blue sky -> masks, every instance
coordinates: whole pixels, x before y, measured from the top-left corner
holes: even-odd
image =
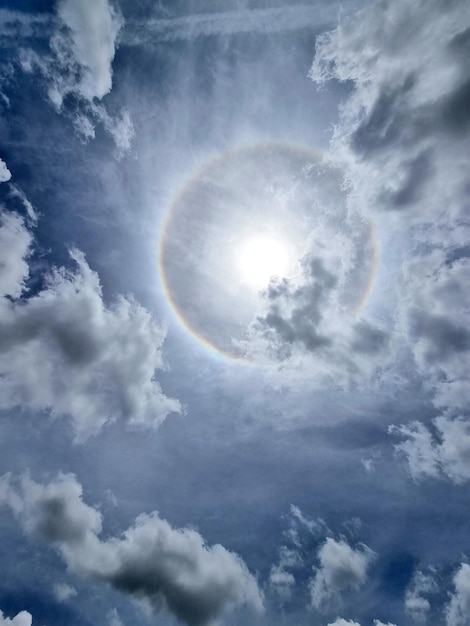
[[[464,1],[342,1],[231,0],[222,6],[217,1],[34,0],[20,3],[4,1],[0,9],[0,524],[0,626],[96,625],[279,626],[464,626],[470,624],[468,485],[470,479],[469,364],[469,77],[470,8]]]

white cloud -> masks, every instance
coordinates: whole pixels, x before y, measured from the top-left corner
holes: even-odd
[[[292,589],[295,585],[296,581],[294,576],[290,569],[297,568],[302,565],[302,560],[298,552],[282,545],[279,551],[279,563],[271,567],[269,578],[269,583],[271,587],[283,601],[288,600],[292,594]]]
[[[0,158],[0,183],[6,182],[10,180],[11,178],[11,173],[8,168],[5,162]]]
[[[11,183],[10,188],[10,196],[19,199],[23,206],[26,211],[27,216],[30,222],[35,225],[38,219],[38,216],[32,204],[29,200],[26,195],[21,188]]]
[[[348,589],[358,590],[365,582],[367,578],[367,571],[375,556],[374,552],[364,545],[360,545],[356,549],[352,548],[343,540],[336,541],[332,538],[328,538],[318,551],[319,566],[316,571],[314,578],[310,581],[311,602],[316,609],[321,610],[327,608],[340,597],[342,592]]]
[[[0,235],[0,253],[2,262],[0,266],[0,334],[1,338],[0,369],[1,408],[5,409],[17,406],[35,411],[48,410],[55,416],[70,416],[78,440],[98,432],[104,424],[121,420],[131,427],[156,428],[170,413],[182,411],[179,402],[165,396],[154,377],[156,369],[163,367],[161,351],[165,333],[154,321],[148,312],[131,299],[121,297],[109,307],[104,303],[98,276],[91,269],[79,251],[71,252],[77,270],[54,269],[47,278],[46,286],[39,294],[17,301],[22,292],[28,271],[26,259],[32,238],[18,217],[4,214]]]
[[[51,55],[41,55],[29,49],[21,49],[19,54],[22,70],[29,73],[38,70],[44,77],[48,85],[48,98],[59,112],[63,112],[71,118],[78,137],[85,142],[95,138],[95,126],[100,123],[116,144],[118,156],[129,149],[134,133],[132,121],[129,112],[125,110],[116,115],[111,115],[100,101],[112,90],[112,64],[118,42],[118,36],[124,23],[122,17],[108,0],[61,0],[57,6],[58,19],[53,29],[51,23],[47,27],[53,31],[50,40]],[[73,94],[79,98],[79,105],[70,111],[64,103],[68,94]]]
[[[432,432],[423,424],[417,421],[404,425],[392,427],[391,432],[406,440],[396,445],[396,449],[406,455],[410,471],[414,479],[429,477],[437,478],[445,476],[457,483],[462,483],[470,480],[470,422],[462,417],[451,418],[440,416],[432,421],[438,436],[433,436]]]
[[[26,260],[32,241],[32,235],[25,229],[23,220],[17,215],[12,213],[0,212],[0,298],[5,299],[4,297],[19,298],[24,288],[24,282],[29,274],[29,268]]]
[[[330,624],[327,625],[330,626],[361,626],[358,622],[354,622],[351,620],[346,620],[341,617],[338,617],[335,621]],[[386,624],[375,618],[374,622],[374,626],[396,626],[396,625],[389,622]]]
[[[51,43],[62,71],[66,73],[66,77],[55,82],[56,103],[60,105],[66,93],[77,92],[85,99],[91,101],[95,98],[102,99],[112,88],[112,62],[114,58],[117,37],[123,21],[108,0],[61,0],[57,7],[58,16],[66,28],[66,32],[60,31],[52,38]]]
[[[102,524],[101,514],[82,501],[82,488],[73,475],[60,473],[56,481],[42,485],[23,475],[17,482],[7,475],[0,482],[0,502],[9,506],[16,517],[27,532],[41,537],[55,546],[62,556],[70,570],[110,584],[115,588],[135,598],[145,600],[156,612],[164,608],[190,626],[202,626],[210,623],[225,611],[236,606],[245,605],[258,612],[263,609],[262,597],[256,581],[240,558],[220,545],[207,546],[199,533],[190,529],[174,529],[155,512],[149,515],[140,515],[132,526],[118,538],[100,539]]]
[[[466,563],[462,563],[453,580],[455,589],[450,601],[446,608],[446,622],[447,626],[468,626],[470,613],[470,566]]]
[[[432,575],[417,571],[414,575],[410,585],[407,590],[405,596],[405,611],[410,614],[414,621],[421,623],[425,623],[431,607],[428,597],[433,592],[437,591],[437,585]]]
[[[22,611],[12,618],[5,617],[0,609],[0,626],[32,626],[32,617],[30,613],[26,611]]]
[[[57,583],[53,585],[54,597],[56,597],[57,601],[62,603],[66,602],[73,597],[77,595],[77,592],[75,588],[65,583]]]

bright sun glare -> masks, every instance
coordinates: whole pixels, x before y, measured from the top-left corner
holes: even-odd
[[[283,277],[287,272],[289,264],[289,255],[286,247],[280,240],[267,236],[257,236],[246,241],[236,250],[236,264],[241,280],[253,289],[262,289],[267,287],[271,278],[275,276]]]

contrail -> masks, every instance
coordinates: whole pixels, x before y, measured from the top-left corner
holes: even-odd
[[[133,46],[138,45],[151,45],[163,42],[178,40],[184,40],[213,35],[230,35],[253,32],[266,33],[274,33],[300,29],[313,26],[317,27],[324,26],[337,20],[340,9],[338,4],[332,3],[328,5],[310,6],[300,5],[276,8],[225,11],[214,13],[199,14],[169,19],[153,19],[146,21],[128,21],[121,37],[121,42],[125,45]]]
[[[185,40],[214,35],[230,35],[254,32],[269,34],[296,30],[304,28],[322,28],[336,24],[339,17],[352,13],[365,3],[360,0],[347,0],[345,9],[342,3],[333,1],[328,3],[322,1],[314,5],[298,5],[283,7],[230,10],[211,13],[202,13],[172,18],[140,20],[127,20],[119,36],[119,44],[126,46],[152,45],[179,40]],[[49,15],[32,14],[0,8],[0,45],[7,47],[17,46],[19,41],[30,39],[48,39],[59,26],[58,20]]]

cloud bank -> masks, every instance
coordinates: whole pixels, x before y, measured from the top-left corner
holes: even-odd
[[[409,439],[399,447],[407,454],[413,476],[446,474],[458,483],[467,478],[466,449],[468,445],[466,414],[469,398],[470,335],[462,320],[468,319],[470,308],[468,286],[470,278],[469,227],[465,217],[470,199],[468,180],[468,156],[470,145],[470,71],[468,60],[470,41],[470,7],[464,3],[447,3],[409,0],[385,1],[365,9],[333,31],[319,37],[310,76],[319,84],[332,79],[353,84],[352,94],[345,101],[332,143],[332,156],[344,166],[348,181],[350,205],[360,204],[403,233],[402,240],[407,241],[411,259],[402,269],[400,294],[395,315],[397,332],[408,345],[416,367],[442,416],[434,422],[443,439],[442,443],[435,442],[425,423],[405,425],[398,431]],[[455,437],[458,432],[464,438],[457,443]]]
[[[131,427],[156,428],[171,412],[182,412],[178,401],[165,396],[154,376],[156,370],[163,367],[161,351],[166,332],[157,325],[147,311],[131,299],[121,297],[109,307],[104,303],[99,278],[90,268],[80,251],[72,251],[71,255],[76,267],[74,271],[55,268],[47,276],[45,289],[28,298],[24,285],[29,273],[27,259],[33,239],[18,215],[4,213],[0,230],[0,371],[1,409],[9,409],[17,406],[33,411],[50,411],[53,416],[70,416],[78,441],[96,433],[106,424],[119,420]]]
[[[240,558],[220,545],[207,546],[200,534],[192,529],[174,529],[155,512],[148,515],[140,515],[135,522],[122,536],[101,540],[102,522],[101,513],[83,502],[81,486],[72,474],[60,474],[55,481],[42,485],[25,476],[15,480],[7,475],[0,481],[0,502],[9,507],[26,532],[38,536],[52,544],[59,552],[70,570],[107,583],[122,592],[144,601],[156,611],[165,609],[190,626],[206,626],[227,610],[244,604],[259,613],[263,610],[263,600],[256,581]]]

